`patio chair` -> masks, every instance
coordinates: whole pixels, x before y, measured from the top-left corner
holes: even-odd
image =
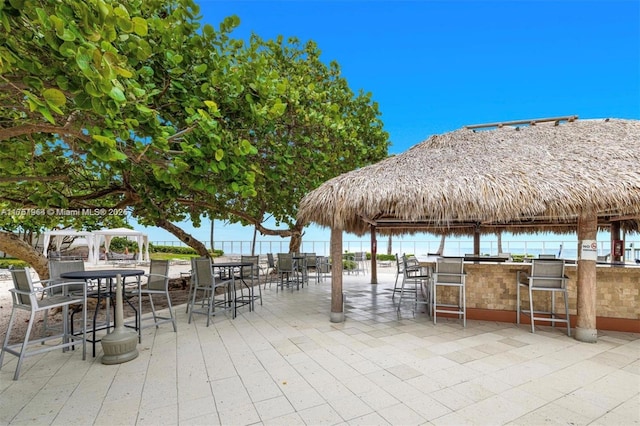
[[[498,253],[498,257],[506,259],[507,262],[511,262],[513,261],[513,257],[512,257],[511,253],[507,252],[500,252],[502,253]]]
[[[323,256],[316,256],[316,282],[318,283],[323,282],[326,277],[331,275],[331,266],[329,257]]]
[[[249,291],[249,296],[245,297],[243,293],[243,289],[241,287],[241,300],[249,300],[251,310],[254,310],[254,301],[258,298],[262,306],[262,296],[260,284],[260,263],[259,256],[255,255],[253,256],[241,255],[241,262],[243,263],[247,262],[253,264],[250,266],[242,266],[239,271],[240,273],[236,278],[236,282],[239,281],[247,286],[250,286]],[[258,295],[255,295],[255,288],[258,287]],[[246,282],[250,280],[250,284]]]
[[[30,268],[11,270],[14,288],[9,290],[12,294],[13,307],[0,354],[0,369],[6,352],[19,357],[13,379],[18,380],[22,364],[25,358],[57,349],[67,350],[82,341],[82,358],[86,360],[86,308],[86,289],[80,294],[73,295],[68,292],[69,287],[78,285],[85,289],[84,282],[64,282],[51,284],[47,287],[41,287],[39,282],[32,281]],[[46,314],[49,309],[62,308],[62,329],[60,333],[30,340],[31,333],[41,311]],[[10,344],[12,329],[15,323],[18,309],[30,312],[27,329],[21,342]],[[74,336],[69,327],[69,307],[83,306],[82,330]],[[52,341],[60,341],[54,344],[43,344]]]
[[[293,285],[295,283],[298,290],[299,290],[300,282],[298,275],[298,271],[295,264],[292,253],[277,253],[278,260],[277,265],[277,270],[279,278],[279,282],[277,284],[276,289],[277,291],[279,286],[283,291],[285,285],[288,287]]]
[[[459,319],[463,319],[463,327],[466,327],[466,300],[465,287],[466,275],[464,272],[464,258],[438,258],[436,264],[431,283],[431,300],[432,304],[431,311],[434,324],[437,322],[437,314],[457,314]],[[455,299],[454,294],[449,294],[449,303],[443,303],[438,301],[437,293],[438,287],[451,288],[449,289],[458,290],[457,304],[450,301]]]
[[[207,315],[207,327],[209,326],[211,317],[217,312],[223,312],[231,310],[235,318],[235,291],[233,287],[234,278],[231,276],[227,279],[218,279],[213,273],[211,261],[208,257],[204,259],[192,259],[193,289],[189,303],[189,314],[188,323],[191,323],[193,313]],[[198,292],[202,293],[198,301]]]
[[[355,271],[354,271],[358,276],[361,271],[364,276],[368,273],[367,257],[365,252],[355,252],[354,255],[353,260],[355,261],[356,267]]]
[[[517,323],[520,325],[521,315],[525,315],[530,317],[531,325],[531,332],[535,334],[535,321],[550,322],[555,326],[555,323],[565,323],[567,327],[567,335],[571,336],[570,325],[570,320],[568,300],[568,293],[566,285],[568,278],[564,273],[565,265],[564,260],[546,260],[534,259],[531,263],[531,273],[529,274],[524,271],[517,271]],[[535,310],[534,305],[534,292],[543,292],[551,295],[550,305],[550,309],[540,310]],[[555,311],[555,305],[556,293],[560,293],[563,295],[565,308],[564,317],[558,317]],[[525,287],[528,289],[529,301],[529,309],[522,309],[521,304],[521,289]],[[540,303],[539,298],[536,302]]]
[[[396,292],[400,292],[402,288],[402,280],[398,286],[398,282],[399,276],[404,274],[404,266],[400,259],[399,255],[397,253],[395,254],[396,260],[396,265],[397,267],[395,281],[392,296],[392,300],[394,300]]]
[[[400,296],[397,307],[397,311],[400,312],[403,299],[408,296],[413,299],[414,309],[414,315],[418,310],[418,305],[423,304],[427,307],[427,314],[429,311],[429,290],[431,277],[428,272],[424,272],[417,259],[413,256],[402,255],[403,269],[403,278],[400,292]]]
[[[63,290],[75,295],[82,295],[88,285],[93,285],[82,282],[74,284],[69,284],[66,288],[58,287],[53,287],[52,285],[69,281],[60,277],[61,274],[66,272],[85,271],[84,261],[80,260],[65,261],[53,259],[48,262],[49,280],[41,280],[40,283],[47,288],[47,292],[51,295],[55,295],[62,294]],[[49,327],[48,322],[49,311],[45,311],[43,322],[43,328],[44,332],[52,329],[56,330],[60,330],[59,326]],[[98,297],[96,292],[86,290],[87,292],[87,297]],[[76,308],[72,313],[78,312]]]
[[[304,262],[303,279],[307,284],[312,276],[317,282],[317,273],[316,271],[317,257],[316,253],[303,253],[304,258],[305,256]]]
[[[151,260],[149,274],[145,274],[146,280],[144,284],[139,280],[140,286],[127,292],[127,297],[138,298],[138,307],[139,321],[138,326],[139,342],[141,342],[141,333],[142,329],[155,325],[157,329],[160,324],[172,322],[174,332],[177,332],[177,323],[173,311],[169,289],[169,260]],[[161,316],[156,312],[153,300],[153,295],[162,296],[166,298],[168,306],[169,316]],[[153,317],[145,319],[142,316],[142,300],[144,295],[148,296]],[[154,323],[150,323],[149,319],[152,319]]]
[[[202,260],[206,259],[210,259],[206,257],[199,257],[197,258],[192,258],[190,262],[191,264],[191,270],[188,272],[190,277],[189,284],[189,289],[187,298],[187,302],[189,302],[191,300],[195,283],[195,275],[193,269],[193,260],[198,259]],[[189,312],[190,303],[187,303],[185,309],[185,313]]]
[[[265,278],[264,287],[266,289],[267,282],[268,284],[271,289],[272,279],[277,273],[277,269],[274,257],[272,253],[267,253],[267,269],[265,274]]]

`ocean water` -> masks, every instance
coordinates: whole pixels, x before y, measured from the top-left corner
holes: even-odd
[[[254,236],[254,228],[215,220],[213,231],[214,240],[213,247],[227,254],[261,254],[283,252],[289,252],[289,239],[275,236],[264,236],[258,233]],[[577,259],[578,243],[576,234],[552,234],[548,233],[515,235],[505,232],[502,236],[502,253],[525,254],[535,256],[542,254],[553,254],[568,259]],[[377,253],[409,253],[420,255],[437,252],[440,245],[440,237],[430,234],[415,234],[390,238],[378,235]],[[301,252],[311,252],[321,255],[328,255],[330,251],[330,229],[311,226],[304,229]],[[473,240],[469,237],[446,237],[443,255],[456,256],[473,253]],[[158,245],[168,245],[185,246],[175,236],[161,229],[138,226],[134,228],[148,233],[149,241]],[[361,251],[371,252],[370,235],[360,237],[346,233],[343,236],[343,250],[351,252]],[[179,224],[184,230],[210,248],[211,244],[211,222],[203,221],[201,228],[195,228],[190,222]],[[626,236],[627,259],[632,260],[640,257],[640,234],[634,233]],[[480,254],[495,255],[499,253],[497,235],[483,235],[481,239]],[[601,231],[597,236],[598,255],[606,255],[611,252],[610,233]]]

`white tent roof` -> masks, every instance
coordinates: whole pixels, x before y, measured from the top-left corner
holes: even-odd
[[[105,245],[105,251],[109,251],[110,242],[113,237],[125,237],[131,240],[137,241],[138,245],[138,261],[149,260],[148,235],[142,232],[127,228],[115,228],[113,229],[106,229],[95,231],[93,231],[94,241],[94,252],[96,255],[94,258],[94,264],[99,259],[100,247],[103,241]]]
[[[94,237],[92,232],[86,231],[79,231],[72,229],[62,229],[60,230],[53,230],[45,232],[43,244],[43,253],[45,257],[48,257],[48,246],[52,239],[55,241],[57,251],[61,250],[64,237],[77,237],[84,238],[86,241],[89,249],[88,256],[88,261],[94,263],[96,262],[94,247]]]

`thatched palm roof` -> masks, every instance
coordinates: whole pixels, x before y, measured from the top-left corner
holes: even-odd
[[[298,218],[306,223],[311,222],[361,235],[369,231],[374,224],[379,232],[396,234],[423,231],[447,234],[500,231],[531,232],[550,230],[565,232],[575,229],[578,214],[587,208],[597,212],[599,226],[605,226],[614,221],[619,221],[623,228],[637,230],[640,222],[640,120],[598,119],[563,122],[548,122],[522,127],[508,126],[487,130],[462,129],[432,137],[401,154],[331,179],[307,195],[301,202]]]

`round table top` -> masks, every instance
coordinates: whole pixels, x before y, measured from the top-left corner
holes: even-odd
[[[145,270],[133,269],[107,269],[103,270],[95,270],[79,271],[65,272],[60,274],[60,278],[81,279],[93,279],[114,278],[118,275],[123,276],[121,277],[142,275],[145,274]]]
[[[233,267],[250,266],[255,264],[251,262],[244,262],[239,261],[235,262],[216,262],[212,263],[212,267]]]

